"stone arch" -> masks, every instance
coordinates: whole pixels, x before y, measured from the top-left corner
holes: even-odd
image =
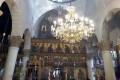
[[[102,35],[102,40],[100,44],[101,48],[102,51],[101,51],[103,59],[104,65],[104,69],[106,77],[107,80],[116,80],[115,74],[112,62],[112,58],[110,52],[111,45],[110,44],[110,27],[111,23],[110,25],[112,19],[116,13],[120,10],[119,8],[120,6],[113,8],[109,10],[108,8],[106,15],[104,15],[103,22],[101,29],[101,34],[102,32],[101,37]],[[109,63],[110,67],[108,68],[107,66]],[[112,75],[111,76],[111,77],[108,76]]]
[[[120,11],[120,8],[114,8],[114,9],[112,9],[111,11],[110,10],[104,19],[103,26],[102,26],[102,40],[108,40],[111,41],[111,37],[110,34],[111,32],[110,32],[110,28],[111,28],[111,22],[116,13],[117,14]],[[114,35],[114,38],[117,37]],[[113,43],[115,43],[114,41]],[[118,33],[118,30],[117,30]],[[112,31],[114,31],[112,30]],[[117,36],[119,36],[117,35]],[[113,33],[112,34],[113,34]],[[117,33],[116,33],[117,34]]]
[[[105,5],[105,7],[101,9],[102,8],[98,9],[97,13],[98,11],[99,13],[97,15],[98,22],[97,20],[96,25],[99,27],[95,28],[99,31],[96,31],[96,35],[98,36],[99,43],[102,39],[102,33],[101,35],[103,28],[102,29],[103,25],[103,24],[107,15],[111,12],[117,11],[120,7],[119,3],[120,5],[120,1],[119,0],[115,0],[110,2],[109,1],[109,5],[108,3],[106,7]]]
[[[16,36],[21,36],[22,38],[24,29],[23,27],[23,23],[22,20],[23,22],[22,17],[20,11],[20,9],[18,5],[16,4],[18,3],[13,0],[5,0],[5,1],[7,4],[10,10],[11,15],[12,19],[12,31],[11,35]]]

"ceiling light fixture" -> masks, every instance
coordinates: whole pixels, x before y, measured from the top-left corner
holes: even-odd
[[[55,22],[54,20],[54,24],[55,25],[51,26],[51,31],[55,38],[56,37],[58,39],[59,39],[64,42],[75,43],[79,42],[83,39],[88,39],[88,37],[92,36],[92,35],[94,32],[94,26],[95,26],[92,20],[86,17],[79,17],[77,13],[75,13],[75,7],[70,5],[67,9],[68,13],[66,14],[64,18],[63,18],[59,16],[59,17]],[[59,15],[59,11],[61,13],[59,10],[58,13]]]

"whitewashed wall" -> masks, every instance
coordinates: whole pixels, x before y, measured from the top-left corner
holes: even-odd
[[[94,5],[97,7],[95,8],[91,8],[89,12],[89,10],[90,9],[86,10],[86,14],[89,16],[93,16],[92,17],[95,22],[96,26],[96,34],[98,38],[99,41],[103,40],[102,39],[102,29],[103,23],[105,19],[105,18],[113,9],[120,8],[120,0],[93,0],[97,3],[95,4],[97,5],[93,4],[93,2],[88,0],[89,1],[88,5],[89,3],[89,7],[91,4],[91,6]],[[90,8],[88,7],[86,7],[88,8]],[[89,14],[90,13],[92,14]]]

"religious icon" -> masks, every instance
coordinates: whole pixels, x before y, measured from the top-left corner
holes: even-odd
[[[45,46],[42,42],[42,44],[40,48],[40,52],[45,52]]]
[[[70,53],[70,49],[68,45],[65,45],[65,53]]]
[[[49,48],[48,46],[48,51],[49,53],[53,52],[52,44],[50,44]]]
[[[46,25],[44,25],[46,24],[42,25],[41,30],[41,31],[44,35],[46,32]]]
[[[60,52],[60,53],[64,51],[62,49],[60,45],[61,44],[58,44],[56,50],[56,52]]]

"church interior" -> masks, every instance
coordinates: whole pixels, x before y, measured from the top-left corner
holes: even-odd
[[[120,0],[0,0],[0,80],[120,80]]]

